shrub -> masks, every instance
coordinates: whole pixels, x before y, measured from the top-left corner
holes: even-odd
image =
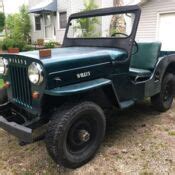
[[[85,38],[89,38],[96,37],[100,35],[100,33],[98,34],[99,33],[94,33],[95,29],[97,24],[99,24],[99,21],[97,17],[92,17],[90,18],[81,18],[76,20],[77,26],[73,27],[77,30],[81,30],[82,34],[81,38],[82,37]],[[92,0],[84,0],[84,9],[82,11],[84,12],[98,8],[98,7],[94,1]]]
[[[60,43],[51,41],[50,42],[46,42],[44,45],[44,46],[46,49],[53,48],[60,47]]]
[[[27,44],[26,41],[16,40],[15,43],[14,47],[20,48],[18,49],[21,51],[23,51]]]
[[[28,7],[24,5],[20,8],[20,12],[12,15],[8,15],[6,20],[6,24],[8,33],[7,33],[9,38],[14,39],[20,49],[23,49],[24,46],[22,47],[23,44],[28,42],[29,38],[29,34],[31,29],[31,25],[30,18],[28,11]]]
[[[13,48],[15,44],[15,41],[13,39],[7,38],[3,40],[3,41],[2,49],[4,50],[8,50],[8,48]]]
[[[0,41],[0,50],[2,50],[3,45],[3,41]]]
[[[0,31],[1,33],[4,29],[5,23],[5,17],[4,13],[0,12]]]
[[[0,88],[4,87],[3,86],[3,81],[4,80],[0,79]]]
[[[25,41],[17,40],[11,38],[7,38],[3,40],[2,47],[3,50],[8,50],[10,48],[19,48],[19,49],[21,52],[26,45],[26,42]]]
[[[48,42],[44,44],[45,48],[55,48],[55,42],[49,41],[51,42]]]
[[[36,50],[30,45],[25,45],[25,48],[24,46],[23,51],[31,51]]]

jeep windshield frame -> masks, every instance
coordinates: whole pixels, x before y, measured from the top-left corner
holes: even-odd
[[[125,6],[108,8],[100,9],[84,12],[76,13],[70,16],[68,22],[65,34],[63,43],[63,47],[105,47],[122,49],[126,51],[130,57],[132,51],[133,45],[135,41],[136,34],[140,18],[141,10],[139,6],[135,5],[133,6]],[[94,17],[112,15],[123,14],[125,13],[129,13],[134,14],[135,17],[133,23],[131,34],[127,37],[111,37],[91,38],[70,38],[68,37],[69,27],[71,26],[71,22],[73,19],[86,18]]]

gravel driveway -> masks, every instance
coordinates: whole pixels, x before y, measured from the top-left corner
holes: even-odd
[[[15,174],[24,175],[55,175],[59,174],[82,175],[97,175],[104,174],[108,175],[112,174],[117,175],[129,174],[148,175],[156,174],[160,175],[169,174],[175,175],[175,103],[171,110],[166,113],[159,113],[155,111],[147,101],[139,104],[125,111],[119,112],[114,112],[109,115],[108,125],[106,137],[101,148],[95,158],[91,162],[79,169],[75,170],[68,170],[58,166],[51,160],[46,151],[45,146],[43,141],[23,147],[18,146],[18,140],[4,131],[0,130],[0,175],[17,175]]]

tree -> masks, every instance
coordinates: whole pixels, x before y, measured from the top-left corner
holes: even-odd
[[[1,33],[4,29],[5,25],[5,17],[4,13],[0,12],[0,31]]]
[[[122,14],[120,15],[114,15],[111,20],[110,29],[110,33],[111,35],[115,33],[126,33],[126,23],[123,15]],[[116,7],[123,6],[124,4],[123,0],[113,0],[113,6]]]
[[[94,1],[95,0],[84,0],[84,10],[81,10],[84,12],[92,10],[99,8],[98,7]]]
[[[31,30],[31,23],[29,14],[28,10],[28,6],[22,5],[20,9],[21,26],[21,28],[25,42],[29,37],[29,34]]]
[[[90,18],[81,18],[76,20],[77,26],[74,28],[75,30],[80,29],[81,31],[82,32],[81,37],[87,38],[91,37],[96,36],[99,34],[95,33],[97,25],[99,22],[97,17],[92,17]],[[97,8],[99,7],[95,4],[94,0],[85,0],[84,3],[84,9],[81,11],[84,12],[89,11]]]
[[[8,37],[12,38],[12,39],[25,41],[27,42],[31,28],[30,16],[29,15],[28,11],[28,7],[24,5],[22,5],[20,9],[20,12],[12,15],[8,15],[7,20],[6,18],[6,22],[8,33]]]

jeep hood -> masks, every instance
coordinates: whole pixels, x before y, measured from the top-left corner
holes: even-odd
[[[89,47],[69,47],[65,48],[62,48],[52,49],[52,56],[49,58],[40,58],[39,55],[39,51],[22,52],[18,55],[21,55],[27,57],[41,60],[44,66],[47,71],[47,73],[51,73],[57,71],[62,71],[68,69],[72,69],[74,68],[88,66],[107,62],[111,62],[111,63],[116,60],[119,60],[126,59],[128,55],[126,54],[128,53],[123,50],[114,48],[109,48]]]
[[[36,60],[36,62],[40,62],[44,66],[45,78],[47,86],[46,89],[52,89],[60,86],[64,86],[94,79],[97,79],[101,77],[107,77],[114,71],[112,62],[119,61],[126,59],[128,56],[127,52],[120,49],[113,48],[91,47],[66,47],[62,48],[52,49],[52,54],[50,58],[39,58],[39,51],[23,52],[19,53],[20,56],[24,57],[32,62]]]
[[[24,56],[30,59],[30,58],[37,59],[37,61],[41,61],[44,67],[46,75],[47,75],[47,88],[50,89],[60,86],[63,86],[71,84],[98,78],[103,77],[109,76],[111,71],[113,70],[112,67],[112,62],[114,61],[126,59],[128,55],[125,51],[119,49],[109,48],[84,47],[66,47],[68,48],[63,48],[53,49],[52,51],[52,55],[50,58],[46,58],[42,59],[39,56],[39,51],[20,53],[20,55]]]

